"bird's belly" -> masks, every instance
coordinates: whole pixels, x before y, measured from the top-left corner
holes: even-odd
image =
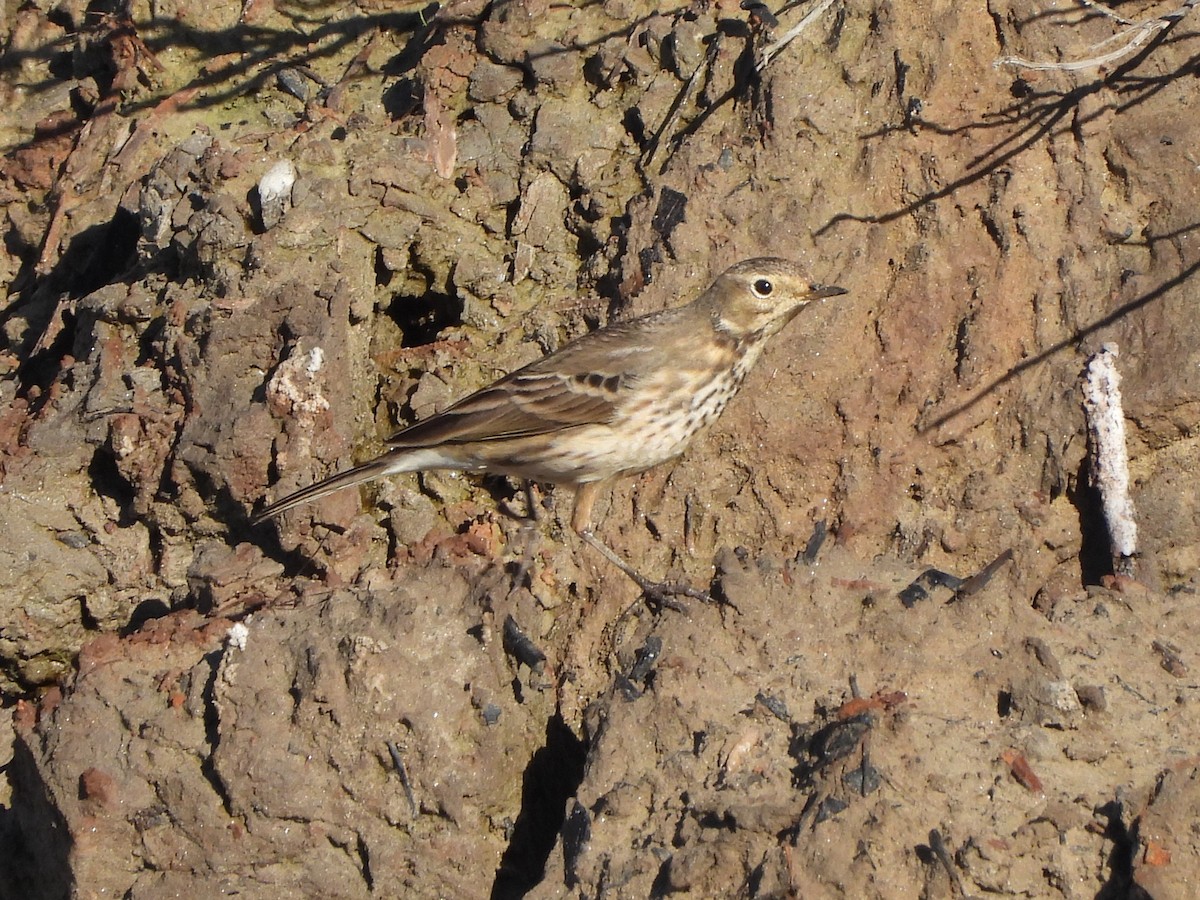
[[[561,484],[580,484],[604,480],[621,474],[642,471],[679,455],[687,445],[687,440],[665,430],[619,430],[607,425],[589,425],[566,430],[526,451],[508,452],[500,459],[486,463],[485,468],[532,480]]]
[[[579,481],[590,481],[622,474],[644,471],[679,456],[704,431],[718,418],[740,385],[740,377],[696,379],[687,389],[666,392],[666,399],[631,406],[611,424],[591,426],[582,429],[578,440],[576,460],[583,463],[579,468],[604,474],[578,478]]]
[[[737,391],[744,373],[736,368],[719,374],[682,371],[673,373],[672,381],[654,390],[642,389],[637,396],[626,398],[611,421],[586,424],[560,430],[556,433],[478,445],[471,462],[479,467],[533,480],[564,484],[583,484],[646,470],[681,455],[695,437],[713,423]]]

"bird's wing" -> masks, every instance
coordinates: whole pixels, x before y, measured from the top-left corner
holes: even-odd
[[[466,397],[440,413],[396,433],[387,442],[393,446],[416,447],[500,440],[540,435],[576,426],[611,422],[621,395],[632,387],[645,369],[647,355],[621,335],[622,325],[592,333]]]

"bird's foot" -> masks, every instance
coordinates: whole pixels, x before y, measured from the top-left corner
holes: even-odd
[[[536,549],[541,536],[537,528],[537,518],[526,518],[520,525],[517,543],[520,545],[520,554],[516,559],[514,565],[510,567],[511,578],[509,590],[510,595],[515,591],[521,588],[529,588],[536,555]]]
[[[590,530],[582,529],[577,531],[583,540],[606,558],[629,577],[641,590],[646,603],[652,610],[665,607],[681,612],[687,609],[676,599],[681,597],[711,603],[715,600],[708,592],[697,589],[682,581],[651,581],[634,568],[595,536]]]
[[[707,592],[693,587],[685,582],[675,581],[652,582],[643,579],[639,581],[639,586],[643,592],[644,600],[652,610],[666,608],[681,612],[686,610],[686,606],[676,598],[683,598],[698,600],[708,604],[714,602],[714,598]]]

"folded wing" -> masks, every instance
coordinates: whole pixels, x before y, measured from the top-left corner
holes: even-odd
[[[390,446],[413,448],[447,444],[498,441],[540,435],[571,427],[612,422],[618,405],[659,353],[658,348],[632,346],[623,335],[624,329],[619,326],[593,333],[463,399],[438,414],[395,433],[388,441]]]

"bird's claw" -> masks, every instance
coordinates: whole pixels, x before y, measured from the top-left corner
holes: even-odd
[[[647,582],[640,585],[647,603],[652,607],[663,607],[681,612],[686,610],[685,606],[676,599],[682,597],[701,601],[705,603],[711,603],[715,601],[708,592],[697,589],[684,582],[674,581],[664,581],[662,582]]]

